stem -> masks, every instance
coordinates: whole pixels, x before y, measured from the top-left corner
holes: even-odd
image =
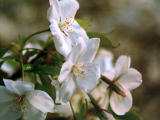
[[[20,55],[20,61],[22,72],[22,81],[24,81],[24,72],[23,61],[23,57],[24,56]]]
[[[125,90],[121,84],[114,80],[111,80],[105,76],[102,75],[101,78],[101,80],[108,84],[109,84],[109,88],[116,92],[118,94],[122,96],[122,97],[126,97],[127,95],[125,91]]]
[[[69,102],[70,104],[70,106],[73,114],[74,120],[77,120],[76,113],[74,111],[71,101]]]
[[[40,31],[32,34],[25,38],[24,41],[24,45],[21,47],[23,48],[25,44],[27,41],[28,40],[34,36],[45,32],[49,32],[50,30],[51,29],[47,29]]]
[[[110,113],[109,114],[113,114],[107,110],[106,109],[101,108],[101,106],[97,102],[91,94],[88,93],[88,95],[91,101],[91,103],[94,107],[97,112],[100,112],[102,114],[100,115],[101,117],[98,117],[103,120],[105,119],[105,120],[108,120],[108,118],[105,116],[104,112]],[[103,117],[101,118],[101,117]],[[103,119],[102,119],[103,118]]]

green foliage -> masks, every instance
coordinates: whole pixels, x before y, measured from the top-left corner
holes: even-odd
[[[8,53],[8,49],[9,51],[13,46],[14,45],[10,45],[6,48],[0,48],[0,58],[2,58],[7,51]]]
[[[35,65],[28,64],[24,65],[24,70],[27,72],[31,72],[39,74],[50,75],[56,76],[59,75],[60,69],[59,67],[55,66],[40,65]]]
[[[100,46],[106,48],[116,48],[121,44],[114,45],[116,44],[113,44],[111,40],[107,38],[107,36],[105,34],[96,32],[87,32],[87,33],[90,39],[91,38],[100,38],[101,40]]]
[[[38,89],[45,91],[51,96],[54,101],[55,101],[56,97],[56,90],[54,86],[52,85],[51,84],[51,80],[48,76],[43,74],[39,74],[40,79],[42,83],[43,84],[39,84],[38,81],[35,85],[35,88]]]
[[[80,19],[76,19],[76,20],[80,25],[83,29],[87,30],[87,29],[90,25],[91,24],[91,20],[90,19],[86,20]]]
[[[88,103],[86,99],[85,98],[85,103],[83,98],[81,98],[79,102],[79,109],[78,120],[82,120],[86,119],[88,112]]]
[[[115,115],[113,116],[117,119],[115,120],[142,120],[142,119],[138,113],[133,110],[130,110],[129,112],[122,116],[119,116]]]

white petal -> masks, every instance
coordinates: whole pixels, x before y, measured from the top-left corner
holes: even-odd
[[[66,79],[63,83],[61,88],[59,92],[59,97],[61,102],[63,103],[67,103],[72,97],[76,92],[77,90],[77,86],[74,80],[73,81],[73,76],[71,74],[67,77],[66,78]]]
[[[69,35],[69,36],[73,43],[71,44],[75,45],[77,42],[77,38],[82,37],[84,41],[85,41],[89,39],[86,32],[77,22],[78,21],[72,20],[71,24],[73,25],[69,26],[70,28],[71,29],[66,29],[66,31]]]
[[[58,78],[59,82],[61,83],[66,80],[66,79],[70,73],[71,73],[73,64],[72,65],[71,61],[66,61],[62,66],[59,77]]]
[[[45,92],[40,90],[38,90],[34,91],[30,92],[30,93],[27,97],[28,101],[29,99],[30,104],[31,104],[36,108],[41,111],[45,113],[48,112],[54,112],[54,103],[51,97]]]
[[[67,18],[74,18],[76,13],[79,8],[79,4],[78,4],[77,0],[62,0],[60,1],[59,2],[59,8],[60,6],[62,20],[65,20]]]
[[[108,113],[109,112],[104,112],[106,116],[108,119],[109,120],[115,120],[115,119],[112,114]]]
[[[51,33],[53,34],[54,38],[54,43],[57,51],[63,55],[63,56],[67,57],[70,52],[71,52],[72,46],[71,40],[66,36],[65,37],[64,33],[62,33],[59,27],[57,22],[56,21],[52,21],[51,25],[50,26]]]
[[[109,91],[107,90],[108,86],[106,83],[103,82],[99,84],[98,85],[91,93],[91,95],[96,99],[94,100],[98,101],[98,103],[103,109],[107,109],[108,108],[109,100]]]
[[[30,104],[29,104],[27,108],[29,109],[26,109],[22,117],[24,120],[45,120],[47,114],[40,111],[34,107]]]
[[[0,102],[6,102],[14,100],[13,99],[13,94],[4,87],[2,86],[0,86]]]
[[[16,111],[15,107],[11,105],[13,104],[10,102],[0,102],[0,120],[17,120],[20,116],[21,115],[20,112]]]
[[[106,71],[106,72],[102,74],[102,75],[111,80],[114,80],[115,76],[115,73],[111,71]]]
[[[141,73],[136,70],[137,69],[131,68],[127,71],[129,72],[125,74],[117,81],[124,86],[129,90],[132,90],[136,88],[141,85],[142,81],[142,77]]]
[[[78,71],[74,70],[74,73],[76,77],[77,85],[81,88],[86,92],[90,92],[93,88],[95,88],[98,82],[99,82],[100,74],[100,69],[99,65],[92,63],[90,64],[82,65],[82,66],[80,65],[79,67],[80,71],[80,73],[78,69]]]
[[[86,40],[86,48],[82,55],[81,55],[79,60],[77,61],[80,63],[88,63],[92,62],[95,57],[96,54],[99,47],[100,39],[98,38],[94,38]]]
[[[129,56],[123,56],[123,55],[119,57],[116,63],[115,70],[116,68],[116,77],[118,77],[123,74],[127,73],[130,66],[131,60]]]
[[[57,112],[59,114],[66,117],[71,116],[73,114],[71,108],[69,104],[64,104],[66,105],[55,105],[55,109]]]
[[[110,100],[110,104],[113,111],[118,115],[123,115],[127,112],[129,111],[132,106],[132,98],[131,93],[127,90],[126,89],[127,96],[125,97],[123,97],[114,92],[111,94]]]
[[[113,59],[113,55],[110,51],[104,50],[102,50],[98,52],[98,54],[95,59],[94,62],[95,63],[100,65],[100,69],[102,74],[107,72],[108,71],[116,72],[115,71],[115,70],[113,66],[112,59]]]
[[[24,81],[16,81],[4,79],[4,83],[7,89],[10,90],[10,91],[20,95],[24,94],[26,92],[34,90],[34,85],[32,83]]]
[[[58,2],[58,0],[49,0],[50,4],[50,8],[48,10],[47,14],[48,20],[52,23],[53,20],[56,20],[58,23],[60,19],[60,10]]]
[[[70,60],[72,64],[75,64],[78,60],[80,57],[80,55],[85,51],[83,51],[86,46],[85,45],[84,41],[80,41],[82,42],[78,41],[80,42],[75,46],[73,48],[67,59],[69,62]],[[79,39],[81,39],[80,37]],[[78,39],[78,38],[77,37],[77,39]]]

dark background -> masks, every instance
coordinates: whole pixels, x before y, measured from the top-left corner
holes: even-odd
[[[80,4],[80,9],[77,14],[77,18],[92,19],[92,26],[89,27],[88,31],[95,31],[105,33],[107,33],[109,38],[115,43],[120,43],[120,47],[114,49],[110,49],[114,54],[116,58],[122,54],[131,56],[132,60],[132,66],[140,71],[143,75],[143,82],[142,86],[138,88],[133,92],[134,100],[134,105],[136,106],[137,110],[145,120],[159,120],[160,116],[160,110],[159,112],[160,104],[160,6],[160,0],[79,0]],[[49,25],[46,15],[49,4],[48,0],[0,0],[0,47],[4,47],[8,45],[11,41],[16,41],[19,35],[27,35],[31,33],[46,29]]]

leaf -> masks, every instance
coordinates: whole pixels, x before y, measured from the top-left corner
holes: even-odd
[[[49,77],[47,75],[39,74],[40,79],[42,83],[42,85],[38,84],[36,84],[36,88],[46,91],[52,98],[55,102],[56,96],[56,90],[54,86],[52,84],[51,86],[51,81]]]
[[[56,66],[52,66],[42,65],[36,66],[28,64],[24,65],[24,70],[27,72],[32,72],[40,74],[51,75],[55,76],[59,75],[60,69],[60,68]]]
[[[87,32],[87,33],[90,39],[91,38],[100,38],[101,40],[100,45],[101,47],[110,48],[115,48],[119,47],[120,44],[114,45],[116,44],[113,44],[111,40],[110,41],[104,33],[92,32]]]
[[[87,29],[90,25],[91,24],[91,20],[90,19],[86,20],[82,19],[76,19],[76,20],[80,25],[83,29],[87,30]]]
[[[119,116],[115,115],[116,120],[142,120],[142,119],[138,113],[133,110],[130,111],[123,116]]]
[[[6,48],[0,48],[0,58],[3,57],[6,52],[8,52],[8,50],[10,50],[13,46],[14,45],[10,45]]]

